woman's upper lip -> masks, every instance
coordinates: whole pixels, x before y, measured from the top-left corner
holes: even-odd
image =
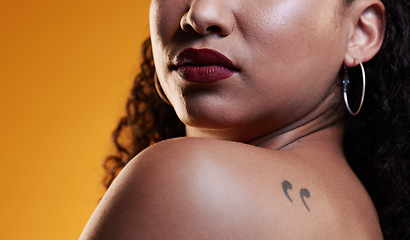
[[[206,48],[202,49],[187,48],[177,55],[175,58],[173,67],[176,68],[184,66],[220,66],[228,68],[235,71],[238,71],[238,68],[234,65],[230,59],[221,53],[215,50]]]

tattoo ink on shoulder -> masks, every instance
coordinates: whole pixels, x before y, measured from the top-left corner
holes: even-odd
[[[282,187],[284,192],[286,196],[290,201],[290,202],[294,202],[293,201],[290,197],[288,193],[288,190],[292,189],[292,185],[288,180],[287,182],[286,180],[282,182]]]
[[[282,187],[284,192],[286,196],[290,201],[290,202],[294,202],[293,201],[289,194],[289,190],[292,190],[293,186],[292,185],[289,181],[286,180],[282,182]],[[305,198],[310,198],[310,193],[308,189],[304,188],[303,187],[300,191],[300,196],[303,203],[307,210],[310,211],[310,209],[307,204],[305,200]]]
[[[309,198],[310,197],[310,193],[307,189],[303,188],[300,190],[300,194],[302,201],[309,212],[310,210],[310,209],[307,205],[305,201],[305,198]]]

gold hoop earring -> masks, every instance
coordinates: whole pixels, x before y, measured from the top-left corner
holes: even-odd
[[[158,95],[161,99],[162,100],[169,105],[172,106],[168,99],[167,98],[162,90],[162,88],[161,88],[156,72],[154,75],[154,83],[156,91]]]
[[[350,83],[348,72],[346,67],[345,66],[345,70],[343,82],[343,92],[344,100],[346,107],[348,111],[351,115],[356,116],[360,111],[363,105],[365,94],[366,82],[366,78],[364,68],[362,62],[359,60],[355,59],[355,61],[358,61],[361,69],[362,77],[362,82],[363,80],[362,87],[362,93],[360,103],[358,108],[356,112],[353,112],[350,107],[348,99],[347,94],[348,87]]]

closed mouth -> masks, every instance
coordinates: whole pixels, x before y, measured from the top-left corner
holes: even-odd
[[[188,48],[181,52],[175,59],[175,63],[170,69],[177,71],[182,78],[191,82],[202,83],[213,83],[230,77],[240,70],[233,64],[231,60],[222,54],[215,50],[209,49],[200,49]]]

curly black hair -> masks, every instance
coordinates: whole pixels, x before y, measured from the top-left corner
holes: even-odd
[[[386,30],[384,42],[380,51],[373,59],[365,64],[366,73],[368,81],[366,92],[365,104],[360,114],[354,117],[348,115],[345,120],[345,128],[344,147],[347,160],[364,185],[371,196],[378,211],[381,225],[385,239],[410,239],[410,157],[410,15],[410,1],[402,0],[383,0],[386,10]]]
[[[363,183],[372,198],[378,212],[383,233],[385,239],[410,239],[410,186],[409,182],[410,140],[410,25],[410,1],[402,0],[382,0],[386,8],[386,32],[382,47],[378,54],[370,61],[364,64],[368,81],[366,92],[365,104],[359,115],[354,117],[346,114],[344,118],[345,127],[344,146],[346,157],[353,170]],[[136,76],[132,90],[126,105],[126,115],[120,119],[119,123],[112,136],[117,149],[117,153],[106,158],[104,162],[106,173],[103,183],[108,188],[114,179],[125,165],[138,153],[147,147],[162,140],[186,135],[185,129],[172,108],[161,100],[157,95],[154,84],[155,69],[152,55],[150,38],[142,44],[142,55],[141,72]],[[346,0],[346,4],[350,4],[355,0]]]
[[[112,132],[112,140],[117,150],[117,154],[108,156],[105,160],[103,165],[106,172],[103,182],[104,186],[108,188],[112,182],[125,165],[137,154],[144,149],[153,144],[166,139],[183,136],[185,135],[185,127],[178,118],[173,108],[165,103],[158,95],[155,88],[154,81],[155,68],[153,59],[150,39],[148,38],[142,45],[141,51],[142,55],[142,62],[139,67],[141,71],[136,77],[126,104],[126,115],[121,118],[116,129]]]

